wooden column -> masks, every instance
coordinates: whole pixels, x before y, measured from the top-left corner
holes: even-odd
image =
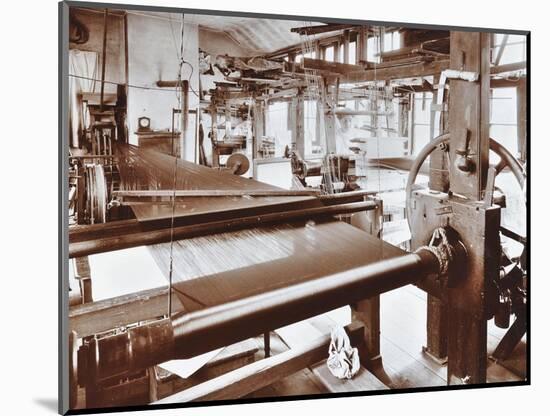
[[[328,153],[332,153],[336,152],[336,130],[335,115],[331,112],[327,114],[329,108],[327,104],[323,103],[322,115],[325,119],[325,125],[326,147],[327,145],[326,152]],[[325,83],[325,97],[329,97],[328,90],[328,83]]]
[[[210,104],[211,124],[211,131],[212,153],[212,167],[219,167],[219,153],[216,146],[217,138],[217,125],[218,121],[217,114],[217,106],[216,101],[213,97]]]
[[[450,68],[454,70],[475,72],[479,74],[479,79],[476,83],[462,80],[450,80],[450,89],[452,97],[449,104],[449,119],[451,139],[450,144],[450,153],[451,165],[456,166],[460,165],[465,157],[461,153],[467,152],[467,159],[471,162],[469,172],[454,168],[450,170],[450,185],[453,193],[461,195],[473,200],[481,200],[486,181],[489,158],[489,126],[490,62],[490,34],[477,32],[459,32],[451,31],[451,41]]]
[[[333,49],[333,62],[342,62],[340,56],[340,50],[339,45],[341,44],[337,41],[332,43]]]
[[[344,47],[343,50],[343,58],[342,62],[346,64],[355,64],[355,62],[349,62],[349,47],[350,35],[349,30],[345,30],[343,34],[343,43]]]
[[[189,109],[189,81],[180,79],[181,83],[181,95],[182,99],[181,106],[181,125],[180,148],[180,158],[185,160],[185,139],[187,132],[188,127]]]
[[[229,103],[230,102],[226,102],[225,107],[225,135],[228,139],[230,137],[232,129],[231,116],[231,107]]]
[[[498,211],[485,214],[485,210],[475,209],[465,203],[463,206],[455,205],[453,219],[455,227],[467,229],[460,234],[469,248],[468,269],[467,277],[455,287],[448,290],[449,309],[448,376],[448,384],[469,384],[484,383],[486,379],[487,353],[487,329],[486,310],[490,297],[485,293],[490,284],[489,280],[494,278],[493,261],[495,246],[497,242],[498,231],[493,230],[498,222]],[[454,70],[475,72],[480,75],[477,81],[452,80],[450,86],[449,124],[451,137],[449,153],[451,162],[449,169],[450,190],[465,197],[470,201],[478,201],[482,199],[485,186],[489,161],[489,130],[490,34],[477,32],[458,32],[452,31],[450,39],[450,68]],[[474,228],[470,228],[472,224],[477,224]]]
[[[443,363],[447,361],[448,325],[448,320],[447,305],[436,297],[429,294],[427,296],[427,341],[424,350],[429,356],[439,363]]]
[[[364,366],[370,370],[381,369],[382,359],[380,351],[380,295],[355,303],[352,307],[352,319],[359,322],[364,325],[365,329],[364,336],[366,352],[364,350],[360,360]],[[383,201],[379,200],[378,207],[365,213],[367,220],[365,223],[355,224],[352,217],[352,225],[358,226],[370,234],[375,236],[380,237],[383,211]]]
[[[429,179],[429,185],[430,189],[442,192],[447,192],[449,189],[449,168],[447,162],[447,153],[440,149],[436,149],[430,154],[429,165],[430,172]],[[446,130],[444,125],[447,117],[446,118],[442,112],[440,118],[439,118],[441,126],[434,126],[435,111],[431,111],[431,120],[430,131],[432,135],[431,139],[433,140],[435,135],[434,131],[442,132]],[[434,75],[433,85],[439,85],[439,75]],[[442,111],[445,106],[446,98],[449,95],[445,93],[441,110]],[[432,108],[435,103],[432,98]],[[431,95],[435,98],[436,94]]]
[[[262,138],[265,134],[264,109],[263,105],[263,101],[256,100],[253,107],[253,138],[254,142],[253,149],[253,159],[256,159],[258,156],[258,151],[261,145]]]
[[[292,102],[290,107],[292,116],[292,143],[295,150],[303,157],[305,156],[305,148],[304,125],[304,101],[303,96],[300,91],[297,96],[292,99]]]
[[[357,51],[356,56],[357,54],[356,60],[358,64],[366,63],[368,60],[368,26],[362,26],[358,34],[357,41]]]
[[[399,113],[398,118],[398,137],[409,137],[409,99],[406,95],[406,97],[400,98],[398,102]]]
[[[518,144],[518,151],[519,157],[522,161],[526,161],[526,152],[527,130],[527,89],[526,78],[521,78],[518,84],[517,91],[517,122]]]

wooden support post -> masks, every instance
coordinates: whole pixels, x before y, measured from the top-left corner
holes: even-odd
[[[253,161],[258,157],[258,152],[261,146],[262,138],[265,134],[265,114],[264,110],[263,101],[255,100],[253,108],[253,136],[254,140],[253,155]]]
[[[349,47],[350,35],[349,30],[345,30],[343,34],[343,58],[342,62],[346,64],[355,64],[355,62],[349,62]]]
[[[77,176],[77,224],[85,224],[85,196],[86,192],[85,187],[85,177],[86,171],[83,163],[79,163],[76,170]]]
[[[181,95],[182,99],[181,108],[181,129],[180,152],[180,159],[186,159],[185,142],[186,137],[188,128],[189,108],[189,81],[184,79],[181,83]]]
[[[423,348],[425,353],[437,362],[441,364],[445,363],[447,359],[448,327],[448,320],[447,305],[433,295],[428,294],[427,301],[427,340],[426,347]]]
[[[340,54],[340,43],[341,42],[337,41],[332,44],[333,46],[333,61],[336,62],[342,63],[341,57]]]
[[[466,311],[456,308],[451,303],[450,308],[449,322],[448,371],[447,381],[449,385],[466,384],[477,384],[486,382],[487,360],[487,321]]]
[[[356,58],[358,64],[363,64],[368,62],[368,27],[363,25],[360,29],[357,40],[357,60]]]
[[[479,74],[479,80],[475,82],[470,82],[462,80],[450,80],[450,86],[452,97],[449,104],[450,142],[450,155],[451,165],[456,166],[465,158],[472,162],[468,169],[450,169],[450,183],[452,192],[473,200],[481,200],[485,187],[489,161],[489,122],[490,64],[489,59],[490,51],[489,34],[477,32],[462,32],[452,31],[451,36],[451,43],[450,68],[459,71],[475,72]]]
[[[371,370],[380,366],[382,359],[380,353],[380,296],[377,296],[358,302],[352,306],[352,320],[363,323],[365,327],[364,339],[365,343],[365,350],[361,357],[361,361],[364,366]]]
[[[440,149],[436,149],[431,153],[429,160],[429,167],[430,171],[429,180],[429,185],[430,189],[446,193],[449,189],[449,169],[447,161],[447,153]],[[431,124],[430,129],[431,133],[431,138],[434,139],[434,131],[445,131],[445,129],[434,125],[435,112],[431,111]],[[434,76],[434,85],[439,84],[439,75]],[[444,105],[445,100],[442,101],[441,105]],[[443,113],[442,116],[439,120],[443,120]],[[434,103],[432,99],[432,107]],[[434,312],[438,309],[434,308]],[[428,339],[431,337],[428,334]]]
[[[104,112],[104,89],[105,81],[106,61],[107,35],[108,10],[108,9],[106,8],[104,11],[104,16],[103,39],[102,48],[101,71],[101,75],[100,96],[100,110]]]
[[[371,298],[355,303],[352,307],[352,320],[357,321],[365,327],[364,338],[364,350],[361,355],[361,362],[367,369],[372,370],[381,368],[382,360],[380,352],[380,296],[378,295]],[[379,199],[377,209],[366,212],[367,222],[360,227],[370,234],[377,237],[380,236],[383,212],[383,202]]]
[[[228,139],[230,137],[232,128],[231,117],[231,107],[229,102],[227,101],[225,105],[225,135]]]
[[[212,99],[210,104],[211,124],[211,132],[212,154],[212,167],[219,167],[219,152],[217,146],[217,125],[218,121],[217,114],[217,107],[216,100]]]
[[[527,132],[527,86],[525,78],[521,78],[518,84],[517,89],[517,120],[518,148],[518,152],[520,160],[524,161],[526,160]]]
[[[270,357],[271,353],[270,344],[270,333],[269,331],[264,333],[264,357],[266,358]]]
[[[295,150],[303,157],[305,156],[304,112],[304,100],[301,91],[297,96],[293,98],[291,107],[293,123],[292,136],[292,142]]]
[[[450,190],[467,198],[472,204],[454,204],[453,209],[453,225],[459,232],[469,250],[467,279],[448,290],[449,323],[448,348],[448,384],[471,384],[484,383],[486,379],[487,357],[487,310],[491,300],[490,287],[497,271],[495,260],[499,258],[498,227],[500,211],[492,209],[482,210],[471,205],[483,198],[489,162],[490,33],[452,31],[450,39],[450,69],[479,73],[478,81],[451,80],[450,91],[452,98],[449,103],[450,143],[450,161],[449,171]]]
[[[398,122],[398,137],[409,137],[409,99],[407,95],[406,97],[400,98],[398,104],[399,109]]]
[[[88,257],[84,256],[75,259],[75,277],[79,283],[83,303],[88,303],[93,302],[92,287],[92,282],[91,271]]]

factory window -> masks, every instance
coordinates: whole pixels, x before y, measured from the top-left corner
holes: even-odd
[[[371,62],[380,63],[380,52],[382,51],[387,52],[393,50],[399,49],[401,46],[401,37],[399,32],[395,31],[393,32],[383,33],[383,42],[380,42],[380,36],[370,36],[367,41],[367,61]]]
[[[375,36],[370,36],[367,41],[367,61],[370,62],[380,63],[379,50],[379,38]]]
[[[392,31],[394,32],[385,33],[384,35],[383,50],[385,52],[395,50],[400,48],[401,38],[400,33],[396,31]]]
[[[498,65],[520,62],[526,60],[526,36],[520,35],[514,35],[494,34],[493,41],[494,43],[491,55],[493,64]]]
[[[328,47],[326,47],[325,52],[325,60],[328,61],[334,61],[334,47],[332,46]]]
[[[275,146],[275,152],[274,157],[283,157],[285,146],[290,145],[291,141],[291,134],[288,123],[288,112],[289,104],[286,102],[274,102],[268,104],[268,109],[266,113],[266,135],[274,140]]]
[[[357,43],[355,42],[350,42],[349,45],[349,55],[348,62],[346,63],[352,64],[356,64],[356,51]]]
[[[411,138],[413,155],[417,155],[422,149],[431,139],[431,122],[432,112],[431,114],[432,93],[413,93],[412,114],[412,136]]]
[[[320,140],[320,136],[317,127],[317,100],[304,100],[304,127],[305,153],[306,157],[313,156],[317,156],[323,153],[323,148]]]
[[[517,92],[516,88],[498,88],[491,90],[490,109],[490,136],[506,147],[512,154],[517,155],[518,151],[518,145],[517,140],[518,136],[517,115]],[[491,155],[492,162],[497,162],[499,157]]]

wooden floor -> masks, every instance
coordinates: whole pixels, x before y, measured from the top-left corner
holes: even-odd
[[[423,353],[422,348],[425,342],[426,326],[426,293],[411,285],[382,295],[381,300],[381,351],[384,369],[391,380],[391,388],[395,389],[446,385],[446,366],[438,364]],[[247,397],[268,397],[292,395],[307,395],[334,392],[317,376],[319,369],[325,367],[323,362],[317,366],[302,370],[252,394]],[[521,381],[521,377],[489,359],[488,364],[488,382]],[[488,353],[492,352],[506,331],[496,327],[490,320],[488,332]],[[289,348],[277,334],[271,333],[271,347],[273,355]],[[323,318],[326,322],[315,321],[315,328],[330,328],[331,324],[330,319]],[[262,345],[257,358],[263,357],[263,339],[256,339]],[[339,391],[346,388],[345,381],[339,384]],[[520,355],[525,349],[525,343],[518,348]],[[350,391],[358,389],[349,382]]]

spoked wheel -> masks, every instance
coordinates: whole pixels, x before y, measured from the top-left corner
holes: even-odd
[[[410,202],[416,179],[423,164],[431,153],[438,149],[449,152],[449,146],[450,134],[446,133],[437,137],[426,145],[421,151],[415,160],[410,171],[406,187],[406,196],[407,218],[410,227],[410,220],[412,213]],[[503,146],[495,140],[491,138],[489,144],[490,150],[499,156],[500,160],[494,167],[496,176],[506,167],[510,169],[523,191],[526,177],[525,171],[519,161]]]
[[[500,298],[495,315],[495,323],[500,327],[505,328],[509,327],[509,313],[515,313],[518,317],[522,315],[525,303],[524,278],[528,275],[522,260],[525,254],[526,239],[511,231],[501,226],[500,230],[503,235],[516,241],[523,245],[523,252],[519,260],[509,259],[503,256],[499,281],[495,282]],[[438,149],[448,153],[449,147],[450,134],[446,133],[434,139],[423,148],[412,165],[408,178],[406,190],[407,219],[411,227],[412,209],[411,204],[412,194],[415,189],[415,182],[421,167],[431,153]],[[504,168],[509,167],[521,189],[524,190],[526,174],[522,165],[508,150],[494,139],[490,139],[489,146],[491,151],[498,155],[500,159],[497,164],[491,166],[495,171],[495,176],[502,172]],[[517,323],[522,323],[520,318]]]

